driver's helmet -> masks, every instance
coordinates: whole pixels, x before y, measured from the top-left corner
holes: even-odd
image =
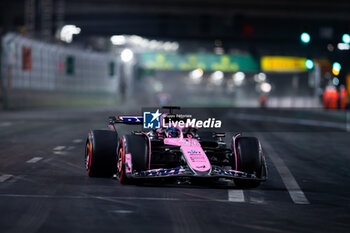
[[[176,128],[172,127],[167,127],[165,131],[166,137],[170,138],[175,137],[179,137],[180,135],[180,130]]]

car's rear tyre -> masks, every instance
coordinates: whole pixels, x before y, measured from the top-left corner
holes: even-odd
[[[237,168],[238,171],[242,171],[251,174],[255,174],[258,179],[262,177],[264,167],[264,163],[260,144],[257,138],[253,137],[238,137],[235,141],[236,153],[237,157],[233,161],[233,169]],[[261,181],[257,180],[239,179],[234,179],[235,185],[241,188],[254,188],[259,186]]]
[[[94,130],[89,133],[86,141],[85,154],[85,165],[87,173],[90,177],[111,177],[115,173],[116,169],[116,156],[115,154],[118,142],[118,135],[116,132],[105,130]]]
[[[126,135],[121,138],[119,145],[117,160],[117,176],[119,179],[120,183],[124,184],[131,183],[131,180],[127,176],[125,170],[126,167],[125,162],[125,154],[131,154],[132,164],[132,171],[140,171],[147,170],[149,161],[148,152],[148,145],[147,138],[143,135]]]

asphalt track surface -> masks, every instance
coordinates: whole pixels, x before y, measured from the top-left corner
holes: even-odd
[[[269,170],[269,180],[255,189],[237,189],[230,181],[223,181],[218,184],[170,184],[120,185],[116,179],[89,178],[84,171],[84,143],[88,130],[106,128],[107,115],[131,110],[126,108],[63,109],[7,112],[0,113],[0,232],[40,232],[44,233],[67,232],[186,232],[194,233],[217,232],[348,232],[350,228],[350,146],[349,133],[329,129],[322,132],[314,132],[308,128],[297,132],[266,131],[247,133],[259,137],[262,143]]]

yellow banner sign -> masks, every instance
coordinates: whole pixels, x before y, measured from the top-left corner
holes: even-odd
[[[305,65],[305,63],[307,59],[306,58],[294,57],[274,56],[265,56],[261,58],[261,68],[263,71],[270,72],[303,72],[307,71],[307,69]]]

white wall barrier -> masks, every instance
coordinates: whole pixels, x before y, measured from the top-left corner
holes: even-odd
[[[87,104],[94,102],[100,104],[111,103],[115,102],[119,95],[119,71],[120,63],[117,56],[113,56],[112,54],[86,51],[68,46],[48,43],[28,38],[12,33],[8,33],[2,38],[1,69],[1,78],[0,103],[2,102],[4,108],[12,108],[42,106],[51,106],[64,105],[74,99],[77,105],[83,104],[80,99],[84,99]]]
[[[51,44],[27,38],[11,33],[9,33],[2,38],[2,74],[3,84],[6,88],[24,90],[62,91],[81,92],[107,92],[114,93],[118,91],[118,76],[117,68],[118,62],[117,57],[110,54],[104,53],[90,52],[68,47],[61,45]]]

